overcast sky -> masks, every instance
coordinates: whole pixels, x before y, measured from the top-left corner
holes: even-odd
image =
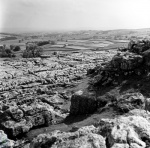
[[[65,30],[77,30],[92,29],[96,30],[109,29],[117,29],[150,28],[150,0],[0,0],[0,31],[28,31]]]

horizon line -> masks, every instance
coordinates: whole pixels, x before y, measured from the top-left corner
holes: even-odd
[[[150,29],[150,28],[122,28],[108,29],[89,29],[91,28],[87,29],[57,29],[53,30],[55,29],[51,30],[48,29],[44,30],[40,29],[38,30],[28,29],[30,28],[26,29],[28,28],[24,29],[20,29],[19,27],[19,30],[11,31],[10,32],[8,28],[7,27],[8,31],[3,28],[4,29],[0,29],[1,30],[6,30],[4,31],[0,31],[0,34],[7,33],[32,33],[36,32],[34,33],[49,32],[74,32],[78,31],[76,32],[81,31],[111,31],[115,30],[113,31],[118,30],[139,30]]]

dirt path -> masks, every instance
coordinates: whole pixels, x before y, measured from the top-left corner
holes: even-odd
[[[111,109],[107,110],[106,111],[99,114],[98,112],[94,114],[90,115],[84,115],[68,117],[66,119],[64,122],[64,123],[59,124],[50,126],[49,127],[45,127],[37,129],[34,129],[30,131],[27,135],[28,140],[32,140],[35,137],[40,134],[49,133],[55,130],[59,130],[64,132],[68,132],[73,128],[71,127],[75,127],[80,128],[80,127],[92,125],[100,120],[100,119],[105,118],[113,118],[118,115]]]

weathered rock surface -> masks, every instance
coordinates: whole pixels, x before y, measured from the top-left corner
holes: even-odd
[[[117,147],[122,147],[120,148],[127,147],[140,147],[142,148],[149,147],[150,137],[150,124],[149,120],[145,118],[140,116],[134,115],[133,116],[134,112],[133,110],[132,113],[132,115],[130,115],[131,113],[130,113],[125,116],[120,116],[120,117],[113,120],[105,119],[101,120],[99,123],[100,134],[105,137],[106,137],[107,141],[107,146],[112,148]],[[149,115],[144,110],[142,114],[144,114],[148,117]],[[135,113],[140,112],[142,112],[139,110],[135,110]]]
[[[95,133],[96,132],[96,128],[94,126],[90,126],[88,127],[84,127],[75,132],[71,133],[70,132],[66,133],[58,131],[56,131],[50,134],[40,135],[36,138],[34,139],[30,145],[30,148],[41,148],[43,146],[49,148],[47,147],[58,148],[70,148],[68,147],[75,148],[106,148],[105,144],[105,140],[102,136]]]
[[[104,51],[98,52],[91,52],[79,53],[67,54],[63,56],[58,59],[54,54],[52,57],[45,59],[36,58],[32,59],[8,59],[0,61],[0,117],[1,115],[0,124],[0,129],[2,129],[7,133],[9,137],[14,138],[27,132],[35,127],[42,126],[47,126],[58,123],[63,121],[69,113],[69,109],[71,96],[68,96],[67,93],[61,93],[66,89],[70,89],[79,83],[80,83],[81,79],[85,77],[88,69],[94,68],[97,64],[98,61],[101,62],[105,60],[109,60],[115,53],[113,50],[109,55],[106,55]],[[57,93],[57,88],[61,88],[63,90]]]
[[[111,120],[107,119],[100,120],[99,124],[96,124],[97,128],[95,128],[95,132],[91,134],[102,135],[106,140],[106,147],[113,148],[127,148],[132,147],[132,148],[136,147],[143,148],[149,146],[150,137],[149,134],[150,127],[149,119],[145,117],[148,113],[142,113],[138,116],[131,113],[132,109],[145,109],[149,110],[149,100],[140,93],[138,91],[133,93],[121,94],[115,98],[111,100],[102,100],[95,92],[97,90],[93,91],[86,89],[87,90],[82,90],[77,92],[72,96],[71,100],[70,115],[88,114],[92,113],[100,107],[105,107],[105,105],[108,109],[110,105],[112,107],[120,113],[125,113],[129,112],[129,114],[124,115],[124,116],[112,119]],[[149,46],[149,42],[138,42],[134,43],[130,42],[128,48],[123,52],[119,52],[111,59],[106,63],[101,62],[100,66],[95,67],[94,69],[90,69],[87,73],[91,75],[92,79],[93,80],[89,83],[93,86],[102,87],[107,87],[107,85],[117,85],[130,77],[135,76],[140,76],[148,74],[149,68],[149,51],[148,53]],[[73,146],[68,144],[72,143],[72,140],[66,140],[63,143],[55,141],[54,143],[59,147],[63,146],[64,143],[67,148]],[[83,140],[79,141],[74,139],[74,145],[79,146],[75,143],[76,141],[86,143],[84,138],[79,138]],[[82,61],[82,60],[78,58],[77,61]]]
[[[116,109],[117,109],[121,112],[125,113],[131,110],[136,109],[145,109],[146,101],[145,97],[140,93],[129,93],[122,95],[118,98],[117,97],[116,107],[115,105]]]
[[[53,121],[52,114],[46,107],[39,104],[35,102],[27,106],[25,104],[23,105],[18,106],[4,105],[3,103],[2,107],[3,107],[0,114],[1,115],[0,124],[1,129],[3,129],[10,137],[14,137],[27,132],[33,127],[40,126],[40,125],[44,125],[48,126],[48,125],[52,124],[52,119]]]
[[[137,109],[129,112],[123,116],[118,116],[117,118],[111,119],[100,119],[100,121],[94,126],[89,126],[83,127],[73,132],[65,132],[55,131],[51,133],[47,134],[42,134],[38,136],[34,139],[30,145],[30,148],[36,148],[34,147],[40,148],[44,146],[47,147],[65,147],[67,148],[72,147],[76,148],[77,147],[95,147],[122,148],[145,148],[150,146],[150,119],[149,121],[150,115],[148,111],[148,114],[145,110],[141,110]]]
[[[128,80],[128,78],[136,76],[141,76],[148,73],[149,69],[148,64],[148,57],[143,53],[147,51],[148,47],[144,48],[149,42],[145,41],[144,45],[142,40],[142,43],[140,42],[135,43],[137,49],[137,47],[142,48],[141,52],[136,52],[136,50],[131,50],[131,48],[136,48],[132,46],[130,46],[130,44],[134,44],[130,41],[129,46],[126,52],[118,52],[109,62],[101,63],[101,65],[89,70],[87,73],[91,75],[90,86],[97,86],[92,88],[96,92],[89,90],[91,89],[84,90],[76,93],[72,96],[71,101],[70,113],[75,115],[78,114],[84,114],[93,113],[99,107],[103,107],[107,104],[112,105],[117,109],[122,112],[127,112],[130,110],[137,108],[149,108],[148,105],[148,99],[144,98],[144,96],[143,95],[139,93],[119,94],[119,96],[116,96],[115,100],[112,104],[112,100],[108,101],[103,101],[98,95],[96,91],[98,90],[96,87],[103,87],[107,88],[107,86],[122,84],[123,80]],[[100,88],[99,91],[101,91]]]
[[[94,113],[92,112],[96,111],[97,107],[97,103],[96,98],[94,95],[96,94],[92,93],[91,94],[87,92],[86,93],[81,90],[77,92],[72,96],[71,101],[70,114],[74,115],[85,114]]]
[[[117,84],[119,77],[121,77],[123,81],[123,79],[127,78],[127,76],[136,75],[141,75],[145,73],[146,71],[146,69],[144,69],[143,61],[143,57],[134,53],[126,52],[121,52],[123,53],[119,53],[113,57],[111,61],[103,66],[99,67],[95,72],[96,74],[91,84],[98,86],[99,85],[104,86],[110,84]]]
[[[100,86],[104,86],[108,84],[118,84],[119,77],[121,77],[122,80],[127,78],[128,76],[132,76],[136,75],[139,76],[144,74],[148,72],[149,70],[149,65],[150,61],[149,59],[150,55],[149,53],[150,45],[150,41],[146,40],[142,40],[144,41],[133,41],[129,42],[128,48],[123,49],[122,51],[117,53],[112,59],[112,60],[106,63],[105,63],[99,67],[97,67],[93,70],[90,71],[95,71],[91,73],[95,73],[93,81],[91,82],[93,85]]]
[[[134,109],[145,109],[149,110],[149,105],[148,100],[150,100],[146,98],[140,93],[128,93],[117,96],[113,98],[103,99],[102,97],[97,97],[95,92],[94,91],[90,91],[84,90],[85,91],[80,90],[73,95],[71,99],[70,114],[73,115],[78,115],[85,114],[83,115],[94,113],[98,109],[102,110],[107,108],[108,110],[109,106],[110,106],[119,113],[126,113]]]
[[[80,90],[76,92],[72,95],[71,99],[70,114],[73,115],[82,115],[91,114],[98,110],[97,109],[105,106],[110,100],[99,98],[97,96],[95,91],[91,90],[90,90],[87,88],[88,89]]]
[[[137,41],[131,40],[128,45],[128,49],[126,50],[130,50],[128,51],[133,52],[139,54],[149,49],[150,49],[150,41],[148,40],[135,40]]]
[[[91,85],[92,83],[92,88],[98,87],[117,86],[124,80],[134,76],[141,76],[144,74],[148,74],[150,62],[149,58],[150,56],[148,49],[149,49],[149,41],[141,42],[130,42],[128,48],[123,50],[125,52],[110,52],[109,56],[104,52],[77,53],[63,56],[61,60],[55,57],[48,59],[29,59],[31,60],[23,59],[24,60],[19,59],[14,61],[3,61],[0,66],[0,117],[1,115],[0,124],[0,129],[3,129],[8,136],[15,137],[27,132],[34,127],[43,126],[48,126],[53,124],[56,116],[63,119],[68,115],[69,111],[68,106],[70,99],[69,97],[62,93],[56,92],[57,88],[66,89],[77,84],[85,77],[88,69],[90,69],[88,72],[92,78]],[[104,100],[93,91],[83,90],[76,93],[71,97],[70,115],[89,114],[94,112],[99,108],[107,106],[107,108],[111,107],[122,113],[129,113],[113,119],[101,119],[95,126],[91,126],[80,128],[81,129],[74,128],[72,132],[65,132],[55,131],[48,134],[40,135],[31,142],[30,147],[32,148],[37,147],[89,147],[130,148],[144,148],[150,146],[150,128],[149,113],[136,111],[132,109],[143,109],[150,110],[149,100],[137,91],[136,93],[132,93],[122,94],[111,100]]]
[[[3,132],[5,131],[0,130],[0,148],[12,148],[14,145],[14,141],[11,140],[7,138],[7,135]]]

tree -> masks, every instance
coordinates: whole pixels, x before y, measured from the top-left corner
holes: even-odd
[[[15,57],[15,56],[11,49],[5,48],[7,49],[5,49],[0,53],[0,57],[11,57],[9,58],[14,57]]]
[[[27,45],[26,47],[26,51],[25,49],[22,56],[24,58],[29,58],[40,57],[42,55],[43,51],[43,49],[35,45]]]
[[[20,51],[21,50],[20,46],[15,46],[13,50],[14,51]]]

